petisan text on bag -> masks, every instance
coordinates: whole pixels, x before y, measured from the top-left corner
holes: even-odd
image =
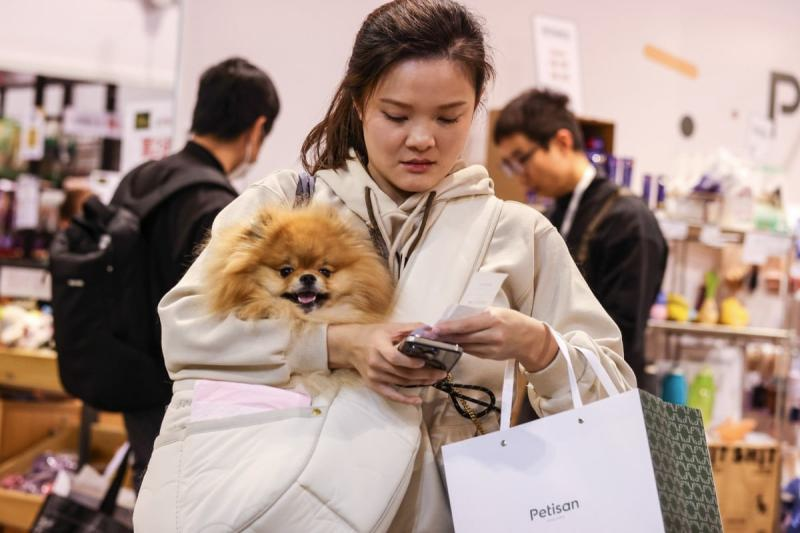
[[[544,508],[530,508],[530,520],[533,521],[537,519],[544,519],[549,518],[553,519],[558,516],[564,513],[573,511],[580,508],[580,504],[578,500],[573,500],[573,501],[560,504],[551,503]]]

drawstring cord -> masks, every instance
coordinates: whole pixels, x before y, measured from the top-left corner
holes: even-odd
[[[426,199],[422,220],[415,238],[408,250],[406,254],[403,266],[405,266],[419,243],[425,230],[435,196],[435,192],[431,192]]]
[[[372,194],[376,194],[369,187],[365,187],[365,201],[370,222],[370,234],[382,256],[387,260],[391,272],[395,279],[399,279],[400,273],[423,236],[432,208],[435,197],[435,191],[430,192],[425,201],[418,204],[409,215],[397,234],[393,244],[389,237],[384,226],[379,218],[380,211],[376,217],[376,206],[373,202]],[[422,212],[422,220],[417,228],[417,232],[405,253],[400,253],[400,248],[404,243],[408,245],[404,237],[409,231],[420,212]],[[391,245],[388,249],[387,244]]]

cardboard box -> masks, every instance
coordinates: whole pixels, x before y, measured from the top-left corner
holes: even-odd
[[[778,445],[732,445],[710,444],[709,448],[724,531],[728,533],[769,533],[776,531],[780,501],[781,452]]]

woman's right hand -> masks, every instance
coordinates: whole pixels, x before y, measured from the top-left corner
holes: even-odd
[[[408,396],[396,389],[396,385],[430,385],[444,379],[446,372],[426,367],[424,361],[406,356],[397,350],[397,345],[406,335],[423,324],[340,324],[329,326],[327,335],[329,368],[333,369],[342,368],[353,368],[361,375],[368,387],[389,399],[411,405],[419,405],[423,401],[417,395]]]

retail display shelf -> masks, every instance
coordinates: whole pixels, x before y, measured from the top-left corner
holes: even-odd
[[[19,455],[0,463],[0,477],[10,474],[27,472],[37,456],[47,451],[58,452],[75,451],[79,444],[79,430],[75,427],[69,427],[58,431],[52,436],[48,437]],[[45,498],[43,495],[22,493],[14,490],[0,489],[0,528],[9,526],[28,531],[31,527]],[[108,461],[126,439],[124,429],[95,424],[92,428],[91,458]]]
[[[18,258],[0,258],[0,266],[7,266],[25,268],[48,269],[49,263],[47,260]]]
[[[788,342],[791,338],[792,332],[786,329],[755,327],[738,327],[690,323],[683,323],[672,321],[648,320],[648,328],[653,331],[671,334],[681,334],[698,336],[758,340],[777,342]]]
[[[35,389],[61,393],[64,391],[59,378],[56,352],[48,349],[35,349],[37,350],[14,348],[0,347],[0,385]]]
[[[720,244],[742,244],[748,234],[763,235],[775,238],[790,238],[789,234],[765,230],[728,227],[712,223],[701,224],[691,221],[665,217],[658,217],[667,240],[693,242],[700,242]]]

